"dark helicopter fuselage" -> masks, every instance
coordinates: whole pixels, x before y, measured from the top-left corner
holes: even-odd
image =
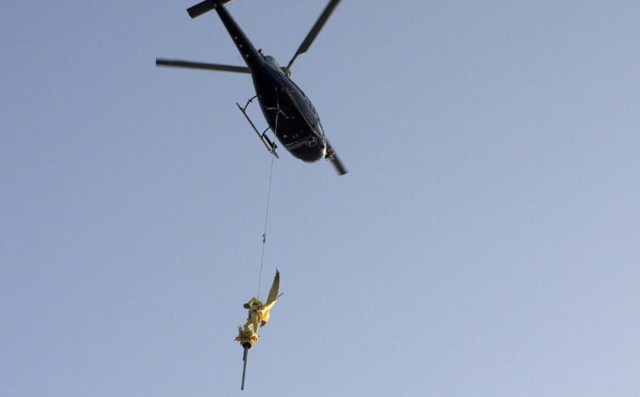
[[[290,79],[273,57],[265,56],[256,49],[223,5],[214,0],[212,6],[216,11],[247,65],[250,70],[259,103],[267,123],[281,144],[295,157],[306,162],[315,162],[327,156],[328,144],[317,112],[311,102],[301,89]]]

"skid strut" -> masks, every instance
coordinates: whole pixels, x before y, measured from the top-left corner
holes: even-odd
[[[237,107],[242,113],[265,146],[267,150],[277,158],[279,158],[279,156],[276,152],[277,145],[265,134],[270,128],[265,129],[265,131],[261,133],[257,129],[247,113],[246,109],[249,105],[257,96],[257,95],[247,101],[246,105],[243,107],[236,102]]]

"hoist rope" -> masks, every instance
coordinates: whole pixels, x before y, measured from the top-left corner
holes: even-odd
[[[261,280],[262,278],[264,257],[265,253],[266,242],[268,221],[270,202],[271,190],[273,170],[273,167],[275,156],[271,156],[271,162],[268,189],[266,204],[266,208],[264,225],[264,229],[262,237],[262,250],[261,255],[259,275],[258,286],[257,299],[260,299]]]

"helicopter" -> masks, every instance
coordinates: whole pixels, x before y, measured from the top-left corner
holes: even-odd
[[[165,66],[251,74],[256,94],[243,106],[236,104],[267,149],[274,157],[279,157],[276,151],[277,145],[266,133],[270,129],[278,140],[291,155],[309,164],[325,158],[331,162],[339,175],[345,175],[347,171],[326,137],[316,110],[307,96],[291,79],[291,67],[297,57],[307,51],[330,16],[340,0],[330,0],[322,13],[287,65],[282,68],[272,56],[266,55],[261,50],[257,50],[224,6],[229,0],[205,0],[187,9],[189,16],[193,19],[215,9],[217,13],[245,62],[247,66],[237,66],[156,58],[156,66]],[[263,132],[259,131],[246,112],[247,108],[256,97],[268,126]]]

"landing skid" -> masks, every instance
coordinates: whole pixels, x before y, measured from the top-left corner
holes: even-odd
[[[268,151],[277,158],[279,158],[279,156],[276,152],[277,145],[265,134],[269,130],[269,126],[261,133],[259,132],[247,113],[246,110],[248,106],[252,103],[253,99],[257,98],[257,95],[247,101],[244,107],[241,106],[236,102],[237,107],[242,113],[245,117],[254,131],[255,131],[259,138],[265,146]]]

